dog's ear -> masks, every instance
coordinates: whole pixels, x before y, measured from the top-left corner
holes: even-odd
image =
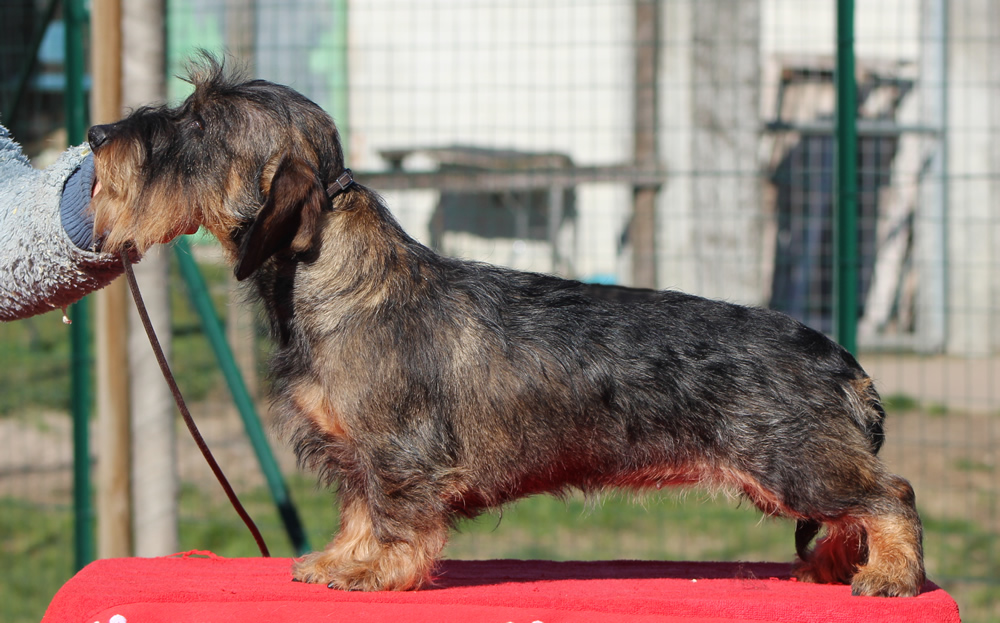
[[[244,235],[240,243],[235,271],[238,280],[244,280],[260,267],[268,258],[281,251],[305,252],[311,248],[318,229],[322,211],[328,199],[315,171],[305,160],[291,156],[285,156],[278,165],[272,178],[264,205]]]

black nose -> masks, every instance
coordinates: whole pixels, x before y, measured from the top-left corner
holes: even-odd
[[[88,141],[92,150],[96,150],[110,138],[109,126],[105,125],[97,125],[91,127],[88,131]]]

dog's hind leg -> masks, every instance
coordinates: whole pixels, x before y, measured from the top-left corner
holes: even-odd
[[[795,569],[800,580],[823,583],[852,583],[852,594],[866,596],[913,596],[919,593],[925,579],[922,551],[922,526],[915,507],[913,490],[904,479],[883,472],[876,487],[867,496],[867,501],[838,520],[827,522],[827,534],[818,541],[813,551],[800,552],[800,561]]]
[[[789,456],[796,457],[797,470],[784,472],[785,477],[778,480],[794,517],[799,519],[796,531],[796,546],[799,556],[795,574],[802,580],[824,583],[852,583],[852,594],[868,596],[910,596],[918,594],[925,580],[922,546],[922,528],[912,488],[907,481],[888,472],[876,455],[884,442],[884,410],[868,376],[851,382],[846,393],[849,418],[825,417],[827,425],[823,434],[797,438],[798,445],[784,447]],[[821,523],[826,526],[826,535],[809,551],[808,545]]]
[[[918,594],[925,580],[922,549],[922,526],[915,507],[915,496],[912,488],[907,481],[897,476],[887,475],[884,495],[875,506],[874,512],[860,516],[859,522],[863,527],[866,534],[868,555],[866,564],[859,568],[852,581],[852,595],[901,596],[913,596]]]

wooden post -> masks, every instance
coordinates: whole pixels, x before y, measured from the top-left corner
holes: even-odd
[[[131,470],[134,555],[145,557],[167,555],[178,551],[178,501],[179,481],[176,452],[175,407],[170,389],[165,382],[134,304],[128,300],[128,347],[132,440]],[[128,0],[122,7],[122,105],[128,109],[166,100],[164,0]],[[171,317],[169,289],[170,247],[155,244],[135,266],[134,271],[152,323],[167,358],[171,355]]]
[[[227,12],[225,22],[225,42],[227,53],[232,55],[237,61],[242,69],[246,70],[249,75],[255,75],[255,52],[256,48],[255,33],[257,4],[257,0],[226,0]]]
[[[655,168],[657,164],[656,106],[657,56],[659,49],[658,33],[659,25],[658,5],[657,0],[636,0],[634,4],[634,35],[635,57],[634,94],[634,162],[637,167]],[[635,186],[633,193],[633,213],[629,228],[629,238],[632,249],[632,285],[638,287],[657,288],[656,245],[656,220],[655,215],[658,186]]]
[[[101,558],[131,556],[130,434],[127,341],[127,298],[126,285],[123,280],[117,280],[96,294],[96,345],[98,423],[97,470],[97,555]],[[92,93],[92,120],[95,124],[115,121],[121,114],[121,13],[120,0],[93,0],[91,12],[92,70],[94,86]]]
[[[760,0],[715,0],[692,3],[690,41],[692,72],[690,84],[691,110],[691,216],[694,220],[692,269],[697,278],[693,285],[701,295],[746,304],[766,304],[760,263],[763,220],[761,211],[760,182],[757,176],[760,116]]]
[[[92,411],[92,382],[90,352],[90,304],[85,298],[72,306],[70,316],[74,321],[70,328],[71,348],[71,405],[73,437],[74,561],[74,569],[78,571],[94,560],[93,504],[90,462],[90,415]],[[81,0],[69,0],[63,3],[63,16],[65,24],[66,74],[66,124],[68,144],[75,145],[82,143],[86,132],[85,95],[83,86],[84,68],[83,30],[86,26],[85,9]]]

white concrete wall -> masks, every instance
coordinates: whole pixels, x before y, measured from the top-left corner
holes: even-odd
[[[762,22],[762,50],[764,55],[775,54],[832,55],[836,52],[836,2],[804,2],[800,0],[761,0]],[[856,54],[860,57],[889,59],[904,58],[916,60],[919,49],[919,21],[921,0],[879,0],[875,2],[855,2],[855,14]]]
[[[416,3],[393,0],[368,0],[350,3],[351,165],[357,169],[378,169],[387,166],[378,156],[379,149],[442,146],[458,144],[533,151],[554,151],[568,154],[576,164],[608,164],[625,162],[631,151],[631,13],[614,4],[593,0],[568,3],[556,0],[508,4],[462,0]],[[617,235],[631,207],[629,189],[608,184],[579,187],[577,197],[580,249],[575,266],[580,277],[615,272]],[[428,220],[438,195],[433,192],[387,193],[390,206],[410,233],[426,241]],[[548,269],[548,252],[522,266]],[[505,248],[482,259],[503,262],[511,255]]]
[[[949,89],[948,94],[948,276],[948,349],[953,353],[986,354],[997,349],[1000,330],[996,329],[999,308],[997,264],[1000,257],[997,217],[1000,206],[1000,188],[996,177],[1000,174],[1000,154],[996,141],[1000,127],[1000,86],[997,69],[1000,58],[1000,43],[994,33],[1000,20],[1000,7],[991,0],[965,0],[950,7],[949,17],[951,42],[948,52]]]
[[[762,209],[758,178],[760,75],[760,3],[756,0],[702,0],[698,2],[669,2],[661,15],[664,46],[660,71],[660,151],[668,170],[673,173],[659,200],[660,262],[660,286],[685,290],[716,298],[749,304],[766,304],[760,268],[762,261]]]
[[[374,0],[350,2],[350,164],[357,169],[383,169],[379,149],[460,144],[568,154],[578,165],[626,162],[632,154],[632,16],[629,4],[596,0],[501,3],[472,0],[440,0],[434,3]],[[719,0],[671,0],[660,4],[663,48],[659,61],[660,158],[673,174],[658,200],[658,284],[746,302],[762,302],[768,284],[751,269],[726,270],[725,266],[751,266],[762,259],[757,226],[766,215],[765,207],[741,205],[760,200],[734,188],[699,186],[691,180],[712,173],[704,155],[695,157],[700,115],[706,112],[695,96],[706,72],[696,66],[695,28],[697,14],[734,9]],[[1000,346],[1000,331],[994,330],[1000,296],[995,242],[1000,233],[992,220],[1000,194],[996,176],[1000,162],[998,88],[1000,46],[988,29],[998,22],[1000,7],[989,0],[970,0],[950,6],[948,187],[946,259],[917,256],[917,262],[946,264],[947,350],[958,353],[988,352]],[[835,3],[794,0],[759,0],[759,64],[762,70],[776,57],[835,55]],[[606,184],[580,187],[578,197],[580,243],[576,259],[577,275],[613,274],[627,282],[628,260],[618,255],[619,239],[632,205],[628,186]],[[858,59],[921,62],[924,0],[882,0],[856,5],[856,50]],[[438,198],[435,192],[388,193],[389,204],[410,232],[426,241],[429,216]],[[509,245],[485,243],[471,252],[484,259],[547,271],[549,255],[542,249],[518,259]],[[728,259],[713,252],[712,221],[744,224],[750,233],[728,236],[739,243],[718,242],[717,249],[733,251]],[[746,107],[748,90],[739,83],[719,84],[733,106]],[[904,121],[923,124],[933,123],[916,93]],[[716,165],[746,168],[754,164],[734,152],[724,159],[721,153]],[[720,212],[707,221],[699,206],[708,189]],[[745,135],[749,118],[744,114],[731,117]],[[760,120],[774,111],[760,108]]]

